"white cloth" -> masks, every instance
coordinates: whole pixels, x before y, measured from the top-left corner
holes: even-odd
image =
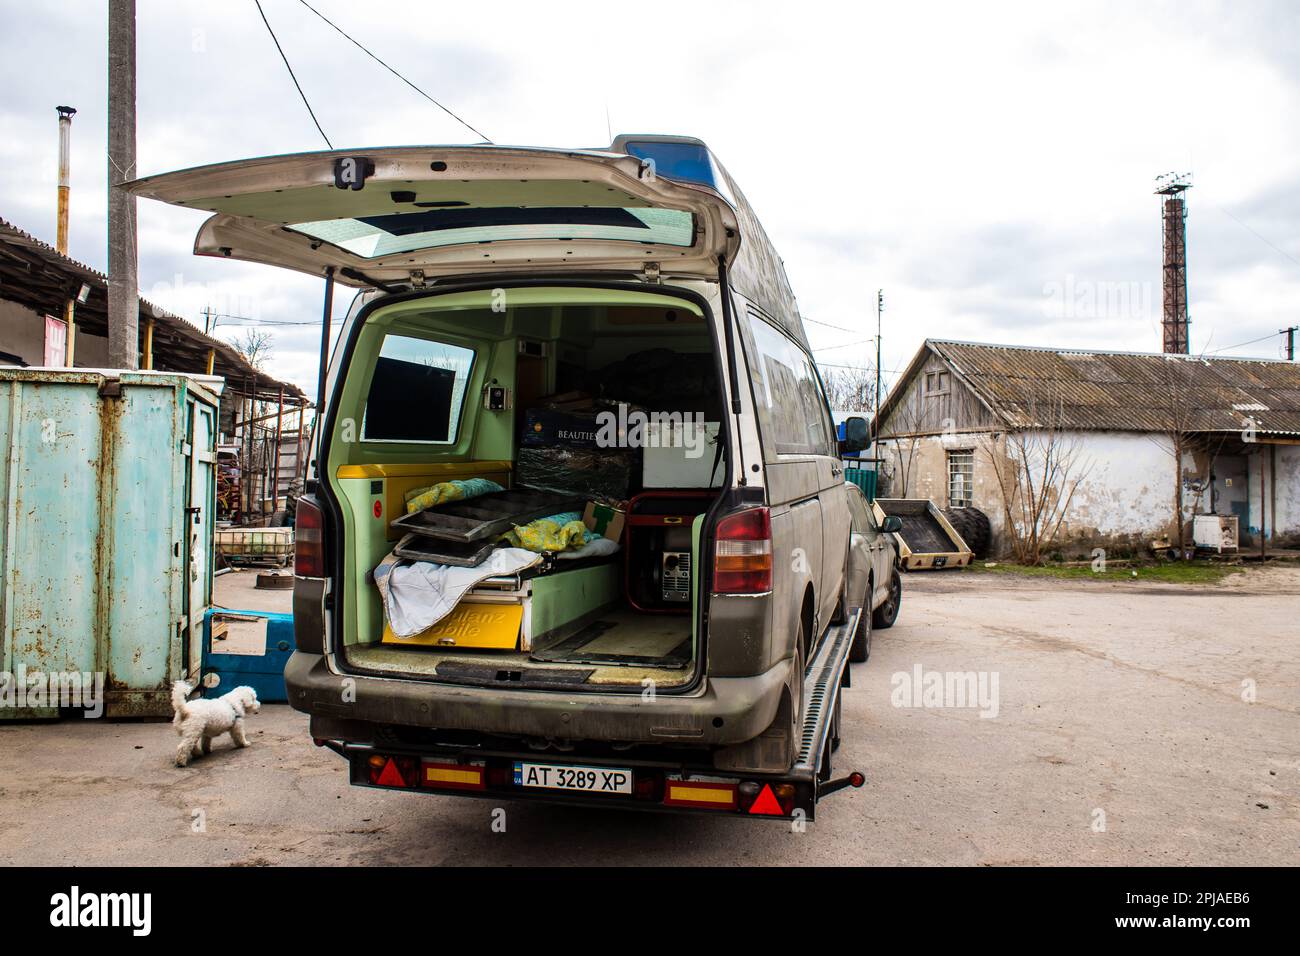
[[[390,554],[375,570],[374,577],[383,598],[385,611],[392,631],[399,638],[413,637],[432,626],[452,611],[467,591],[481,581],[489,577],[517,573],[542,561],[541,555],[518,548],[497,548],[476,567],[455,567],[426,562],[407,562]]]
[[[600,537],[592,540],[580,548],[570,551],[563,551],[556,553],[557,559],[566,560],[572,560],[596,557],[609,556],[619,551],[620,545],[615,541]]]

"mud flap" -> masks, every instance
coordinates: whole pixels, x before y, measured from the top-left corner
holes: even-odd
[[[737,772],[782,773],[790,768],[798,755],[798,750],[790,696],[788,689],[781,697],[777,712],[771,725],[759,736],[743,743],[721,748],[714,752],[713,763],[716,769]]]

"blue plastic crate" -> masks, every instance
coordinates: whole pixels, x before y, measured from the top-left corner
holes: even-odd
[[[204,650],[202,664],[202,685],[207,697],[219,696],[238,686],[245,685],[253,687],[260,701],[268,703],[286,703],[287,695],[283,677],[284,668],[295,647],[292,615],[268,612],[219,609],[208,609],[204,619]],[[212,636],[214,620],[225,623],[229,637],[224,641],[217,641],[215,651]],[[261,645],[263,653],[230,653],[222,650],[222,644],[240,646],[246,651]]]

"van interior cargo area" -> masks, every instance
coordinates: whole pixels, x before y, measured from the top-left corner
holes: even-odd
[[[339,418],[361,423],[360,441],[330,441],[331,487],[344,509],[346,558],[362,572],[345,605],[357,609],[344,623],[343,657],[349,670],[472,685],[642,689],[648,680],[663,688],[689,684],[696,674],[701,530],[728,471],[721,443],[721,396],[712,335],[699,306],[665,294],[592,289],[511,289],[504,311],[494,309],[488,292],[431,296],[376,310],[357,333],[351,369],[341,386]],[[385,560],[420,561],[473,573],[499,547],[524,548],[542,555],[534,566],[477,580],[459,599],[452,611],[418,634],[396,635],[373,571]]]

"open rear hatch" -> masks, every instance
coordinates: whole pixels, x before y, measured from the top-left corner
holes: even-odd
[[[357,287],[418,286],[440,277],[564,267],[716,277],[720,256],[730,261],[739,243],[735,214],[714,175],[706,146],[685,138],[619,138],[614,151],[569,151],[488,146],[402,147],[293,154],[210,165],[144,178],[123,186],[131,194],[213,213],[197,233],[194,253],[265,263],[319,276],[333,268],[337,280]]]

